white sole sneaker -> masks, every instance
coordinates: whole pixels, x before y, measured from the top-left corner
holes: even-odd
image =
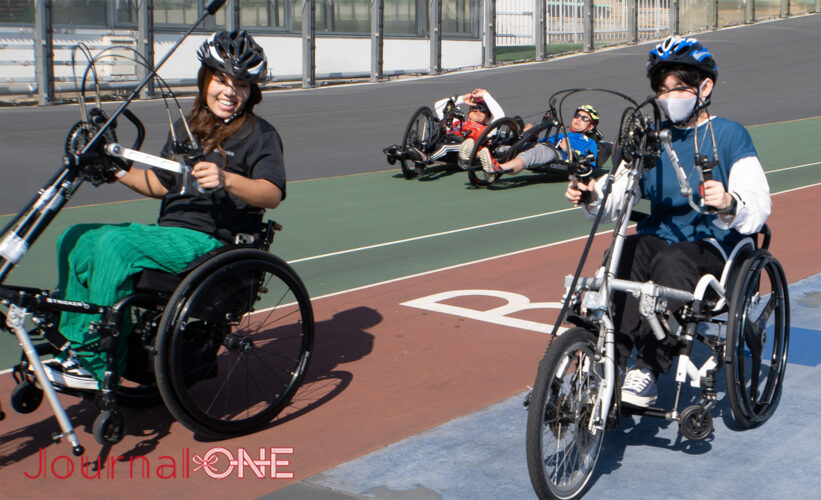
[[[492,175],[498,172],[498,169],[494,166],[489,150],[486,148],[482,148],[477,155],[478,156],[483,169],[488,175]]]
[[[621,396],[622,402],[633,406],[646,408],[650,406],[657,401],[657,396],[653,396],[645,397],[639,396],[632,392],[626,392],[622,391]]]
[[[52,383],[61,387],[82,390],[98,391],[98,382],[90,372],[78,366],[67,368],[58,360],[51,360],[43,364],[44,371],[47,377]]]
[[[467,138],[462,144],[459,151],[459,159],[463,161],[468,161],[473,150],[475,143],[473,139]]]

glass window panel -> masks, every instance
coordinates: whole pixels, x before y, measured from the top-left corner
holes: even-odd
[[[34,0],[0,0],[0,23],[25,24],[34,24]]]
[[[107,1],[103,0],[54,0],[52,11],[52,20],[54,25],[100,26],[106,26]]]
[[[286,0],[241,0],[240,5],[240,24],[243,28],[248,27],[261,27],[286,28]]]
[[[478,27],[479,6],[478,1],[472,0],[442,0],[442,32],[452,34],[474,34],[474,26]]]
[[[167,24],[182,25],[189,25],[194,23],[199,17],[198,6],[198,0],[154,0],[154,21],[155,25]],[[223,24],[224,22],[224,12],[223,14]]]
[[[115,21],[118,26],[123,25],[136,25],[138,21],[137,0],[115,0]]]
[[[370,33],[370,0],[326,0],[331,7],[328,11],[330,18],[330,22],[329,31],[344,33]]]
[[[384,30],[385,34],[417,34],[417,0],[384,0],[384,12],[383,16],[384,22]]]

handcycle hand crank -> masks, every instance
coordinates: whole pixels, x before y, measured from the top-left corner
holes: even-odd
[[[133,161],[183,175],[183,191],[190,181],[196,186],[198,191],[203,193],[209,191],[199,186],[196,180],[190,180],[192,167],[183,162],[179,162],[125,147],[117,143],[111,143],[106,145],[105,150],[106,154],[114,157]]]

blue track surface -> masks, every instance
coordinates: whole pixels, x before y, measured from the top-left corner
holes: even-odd
[[[821,375],[821,273],[790,286],[791,324],[789,360],[782,399],[775,415],[764,426],[740,432],[733,420],[723,388],[723,376],[719,376],[719,405],[713,411],[715,430],[705,441],[693,442],[680,437],[677,424],[654,418],[623,418],[620,428],[608,432],[594,481],[585,498],[674,499],[700,499],[817,498],[821,489],[821,452],[821,392],[816,388]],[[521,405],[525,392],[488,407],[334,468],[264,497],[272,499],[341,499],[345,498],[386,499],[535,499],[528,476],[525,455],[526,412]],[[672,380],[661,377],[659,407],[671,406]]]

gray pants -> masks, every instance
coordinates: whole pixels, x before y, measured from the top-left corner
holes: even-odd
[[[557,158],[557,152],[552,144],[541,142],[539,142],[531,148],[521,152],[517,156],[517,158],[523,159],[525,168],[536,166],[544,165],[553,161]]]

